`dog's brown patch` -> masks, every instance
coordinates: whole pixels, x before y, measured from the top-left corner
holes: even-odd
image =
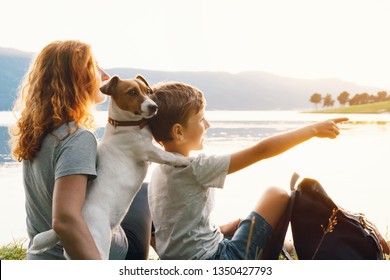
[[[120,109],[132,112],[137,115],[141,114],[141,105],[145,100],[150,98],[153,93],[150,87],[146,81],[142,76],[138,76],[134,79],[129,79],[123,80],[116,76],[114,76],[107,84],[100,89],[103,93],[109,95],[113,98],[117,105]]]

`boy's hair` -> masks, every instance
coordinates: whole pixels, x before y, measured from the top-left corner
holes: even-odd
[[[186,127],[189,116],[191,112],[196,114],[205,107],[206,102],[202,93],[200,90],[192,86],[178,82],[166,82],[155,85],[153,89],[154,94],[152,98],[158,105],[158,112],[156,116],[148,120],[149,126],[156,141],[161,142],[173,140],[171,133],[171,129],[174,124],[178,123],[185,127]]]

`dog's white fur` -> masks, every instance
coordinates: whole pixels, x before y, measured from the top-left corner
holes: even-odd
[[[190,159],[166,152],[152,143],[153,138],[148,126],[141,128],[137,126],[115,126],[107,123],[103,137],[98,143],[97,158],[97,178],[91,182],[87,189],[87,194],[83,209],[83,215],[88,225],[95,242],[103,259],[108,259],[110,250],[112,232],[118,229],[136,194],[139,190],[146,175],[150,162],[165,163],[177,166],[189,165]],[[135,121],[152,117],[156,112],[157,105],[150,99],[146,90],[150,91],[149,84],[140,76],[132,80],[121,80],[116,76],[111,79],[102,92],[111,95],[108,112],[110,118],[122,121]],[[127,105],[109,92],[115,90],[112,80],[121,83],[121,88],[129,89],[125,83],[136,82],[143,92],[139,92],[137,99],[142,101],[135,110],[124,110],[119,107],[115,98],[123,109]],[[27,252],[37,254],[53,247],[59,240],[54,230],[38,233],[33,239],[33,243]],[[129,93],[116,92],[115,94],[126,94],[125,99],[132,98]],[[65,251],[65,257],[69,257]],[[144,85],[140,84],[140,80]]]

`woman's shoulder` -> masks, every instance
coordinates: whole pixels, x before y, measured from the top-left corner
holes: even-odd
[[[96,136],[89,130],[82,126],[78,125],[74,122],[73,121],[68,123],[63,124],[54,130],[52,134],[57,138],[61,140],[63,140],[64,143],[78,141],[76,142],[82,141],[91,142],[96,144],[97,143]]]

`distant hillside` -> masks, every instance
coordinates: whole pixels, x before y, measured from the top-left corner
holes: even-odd
[[[25,73],[27,70],[32,58],[32,54],[23,52],[17,50],[6,48],[0,48],[0,111],[9,110],[11,109],[17,94],[18,86]]]
[[[365,104],[356,105],[344,107],[333,108],[304,112],[307,113],[314,113],[325,114],[323,113],[332,114],[377,114],[390,113],[390,101],[383,101],[385,102],[381,102]]]
[[[335,100],[339,94],[345,90],[352,94],[365,92],[376,95],[378,91],[387,90],[378,88],[360,86],[355,84],[336,79],[325,79],[311,80],[287,78],[264,72],[257,71],[234,74],[223,72],[178,72],[156,71],[128,68],[114,68],[105,70],[111,75],[118,75],[123,78],[129,78],[139,74],[143,75],[152,85],[162,81],[178,81],[188,83],[197,87],[204,92],[207,99],[207,110],[273,110],[278,109],[283,110],[304,109],[311,108],[310,97],[314,92],[325,94],[330,93]],[[10,49],[0,48],[0,110],[11,110],[19,84],[30,62],[32,54]],[[102,104],[98,108],[105,109],[107,104]]]
[[[376,95],[378,91],[383,90],[378,88],[361,86],[338,79],[319,79],[315,80],[299,79],[284,77],[260,71],[244,72],[236,74],[232,74],[225,72],[171,72],[153,71],[138,69],[116,68],[107,70],[110,75],[118,75],[123,78],[133,77],[138,74],[142,74],[152,85],[162,81],[179,81],[191,84],[199,88],[205,95],[207,99],[207,109],[212,110],[289,110],[311,108],[313,106],[309,101],[311,95],[315,92],[323,94],[330,93],[335,100],[341,92],[345,90],[352,94],[366,92]]]

